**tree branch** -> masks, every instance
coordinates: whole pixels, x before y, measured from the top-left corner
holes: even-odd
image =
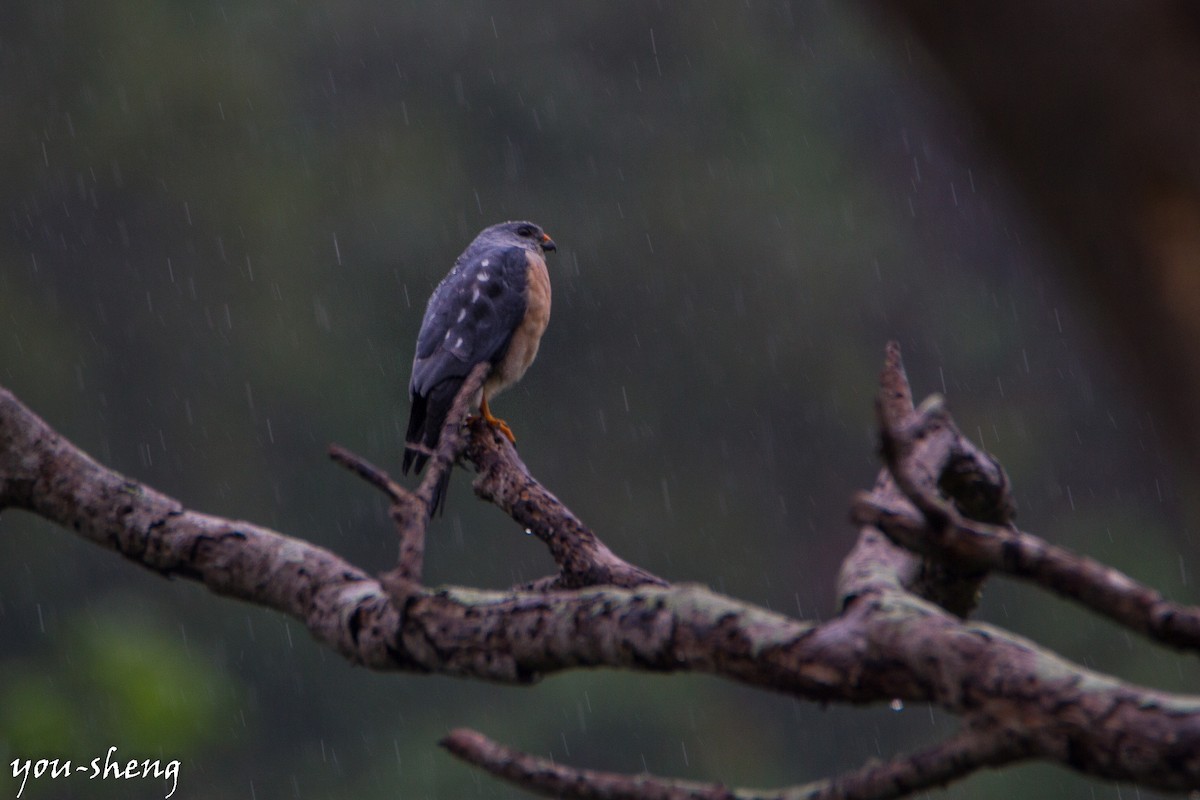
[[[534,793],[566,800],[888,800],[931,788],[940,787],[980,769],[1011,763],[1025,757],[1027,747],[1019,740],[993,730],[966,729],[927,750],[881,763],[873,763],[837,778],[783,789],[757,790],[658,777],[647,773],[631,775],[574,768],[508,748],[471,729],[456,729],[439,743],[453,755],[502,779]]]
[[[769,796],[689,781],[665,779],[648,774],[628,775],[573,768],[506,747],[473,730],[457,728],[438,743],[458,758],[533,793],[565,800],[764,800]]]
[[[886,471],[904,497],[898,498],[880,490],[855,496],[851,517],[856,524],[875,527],[900,546],[939,564],[952,573],[981,576],[992,570],[1021,578],[1080,604],[1154,640],[1182,649],[1200,648],[1200,609],[1168,601],[1158,592],[1093,559],[1080,556],[1013,527],[1009,481],[996,460],[976,448],[957,429],[939,396],[931,398],[914,410],[897,347],[893,342],[888,348],[878,407]],[[949,502],[937,494],[945,490]],[[942,454],[930,460],[930,451]]]
[[[666,581],[639,567],[629,564],[617,556],[557,498],[532,476],[509,440],[478,420],[471,428],[471,437],[464,455],[477,466],[479,474],[474,483],[475,492],[482,499],[498,506],[518,523],[546,544],[561,572],[555,578],[525,587],[543,591],[601,585],[632,587],[644,585],[667,586]]]
[[[1182,649],[1200,649],[1200,609],[1167,600],[1160,593],[1095,560],[1051,544],[1034,535],[1017,530],[958,518],[952,528],[932,536],[925,520],[905,510],[879,506],[871,495],[861,494],[855,498],[851,515],[857,524],[874,526],[897,544],[912,551],[967,571],[990,570],[1018,577],[1086,607],[1126,627],[1164,644]]]
[[[93,461],[6,392],[0,389],[0,508],[28,509],[161,574],[197,580],[211,591],[286,612],[347,659],[374,669],[435,673],[523,684],[560,670],[601,666],[648,671],[694,671],[822,703],[929,702],[963,718],[965,732],[924,753],[865,768],[817,786],[829,797],[876,797],[886,784],[896,795],[1018,757],[1040,758],[1090,774],[1166,790],[1200,788],[1200,698],[1152,691],[1089,671],[1006,631],[962,619],[971,601],[960,589],[976,589],[997,558],[1010,570],[1092,576],[1082,594],[1097,593],[1119,607],[1127,580],[1098,566],[1067,572],[1057,554],[1026,535],[988,524],[1007,519],[1007,481],[994,461],[966,441],[937,402],[914,409],[897,348],[891,346],[881,383],[884,449],[895,472],[884,471],[871,495],[857,504],[862,533],[842,569],[842,612],[822,624],[796,620],[690,585],[670,585],[619,559],[530,475],[512,448],[485,429],[470,428],[467,456],[481,469],[476,490],[543,538],[561,570],[535,592],[424,588],[410,575],[388,573],[379,581],[328,551],[253,524],[205,515]],[[412,494],[363,461],[338,458],[394,499]],[[1156,606],[1137,613],[1164,616],[1164,628],[1194,619],[1195,609]],[[882,532],[887,530],[923,557],[893,545]],[[454,461],[449,448],[440,456],[446,466]]]
[[[929,528],[940,530],[960,513],[1001,523],[1011,518],[1013,505],[1009,492],[1009,480],[995,460],[961,435],[936,395],[916,409],[897,342],[888,342],[876,408],[881,431],[881,454],[886,462],[869,497],[877,506],[901,512],[918,504]],[[920,559],[885,545],[880,537],[865,529],[842,568],[838,591],[843,604],[879,581],[906,589],[964,618],[976,607],[986,573],[961,563],[950,567],[940,559]]]
[[[466,446],[462,432],[472,399],[482,386],[489,368],[487,364],[479,364],[470,372],[457,393],[439,436],[439,447],[430,456],[425,473],[416,491],[409,491],[391,479],[387,473],[339,445],[330,445],[330,456],[335,462],[351,471],[388,495],[392,502],[388,513],[396,526],[400,544],[397,566],[383,577],[383,583],[390,593],[399,593],[401,597],[421,582],[425,541],[429,522],[435,510],[434,501],[437,486],[444,481]]]

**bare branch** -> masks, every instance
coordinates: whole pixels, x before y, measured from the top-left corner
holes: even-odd
[[[329,449],[329,457],[336,463],[357,475],[389,496],[394,504],[410,496],[410,492],[392,479],[387,473],[360,456],[337,444],[330,444]]]
[[[985,768],[1009,764],[1027,758],[1030,749],[1027,743],[1003,730],[988,728],[965,728],[949,738],[926,750],[880,763],[871,764],[831,780],[814,785],[803,797],[807,800],[885,800],[906,796],[918,791],[945,786]]]
[[[666,779],[648,774],[629,775],[571,768],[506,747],[473,730],[455,729],[439,743],[455,756],[498,777],[534,793],[566,800],[765,800],[767,795],[748,793],[696,782]]]
[[[328,551],[249,523],[207,516],[99,464],[49,428],[7,392],[0,389],[0,508],[28,509],[152,570],[202,582],[214,592],[287,612],[347,659],[377,670],[407,670],[524,684],[565,669],[602,666],[647,671],[700,671],[821,703],[930,702],[963,718],[967,732],[931,750],[801,789],[826,797],[895,795],[1025,755],[1050,761],[1090,774],[1166,790],[1200,788],[1200,698],[1149,691],[1082,668],[1000,628],[966,622],[958,611],[968,603],[950,590],[974,586],[998,558],[1009,572],[1045,574],[1045,581],[1091,576],[1078,592],[1104,594],[1101,605],[1131,602],[1139,614],[1191,633],[1196,610],[1120,597],[1126,579],[1097,565],[1065,568],[1060,552],[1027,535],[971,519],[1006,517],[1007,482],[993,461],[965,441],[937,403],[910,410],[885,443],[896,470],[929,514],[922,514],[887,473],[857,506],[862,533],[842,572],[842,613],[822,624],[794,620],[692,585],[668,585],[620,560],[531,476],[510,447],[486,430],[471,429],[469,457],[480,467],[479,491],[543,537],[562,570],[533,593],[424,588],[410,575],[395,570],[377,581]],[[881,409],[910,406],[897,348],[889,351]],[[338,458],[394,498],[412,494],[363,461]],[[907,542],[922,558],[889,542],[884,530]],[[632,587],[592,585],[606,577]],[[453,445],[440,456],[452,464]]]
[[[885,762],[871,764],[841,776],[801,786],[767,790],[731,788],[722,785],[664,778],[647,773],[632,775],[575,768],[509,748],[474,730],[455,729],[439,743],[457,757],[530,792],[566,800],[891,800],[920,790],[944,786],[984,768],[1007,764],[1024,758],[1028,749],[1023,742],[1000,731],[968,728],[927,750]]]
[[[386,493],[393,500],[388,513],[395,525],[400,542],[399,553],[396,567],[388,573],[384,585],[391,592],[399,591],[406,595],[414,584],[419,584],[423,571],[424,542],[429,514],[427,503],[417,494],[406,489],[391,479],[388,474],[365,459],[336,444],[329,447],[329,454],[333,461],[346,468]]]
[[[1200,610],[1167,600],[1160,593],[1093,559],[1051,544],[1036,536],[1011,528],[991,525],[959,518],[952,529],[939,534],[929,530],[924,519],[909,511],[879,506],[870,495],[861,494],[855,499],[852,515],[857,524],[872,526],[882,531],[894,542],[924,556],[938,559],[965,570],[990,570],[1021,578],[1080,604],[1154,640],[1182,649],[1200,649]]]
[[[500,507],[529,532],[535,534],[547,545],[560,570],[558,575],[516,588],[542,592],[599,585],[630,587],[645,585],[667,586],[668,582],[616,556],[583,522],[531,475],[510,441],[480,419],[473,419],[465,428],[469,436],[462,435],[470,402],[486,378],[487,365],[482,363],[473,370],[459,391],[442,431],[438,451],[431,455],[427,471],[415,494],[398,485],[382,470],[339,446],[330,446],[332,459],[383,491],[392,499],[391,514],[402,542],[397,567],[386,576],[385,587],[397,586],[408,592],[409,583],[421,580],[425,536],[437,487],[463,452],[480,472],[473,485],[477,496]]]
[[[911,393],[903,368],[898,344],[890,342],[876,406],[881,430],[881,450],[888,472],[906,498],[923,513],[932,527],[941,528],[954,522],[959,514],[994,523],[1007,523],[1013,514],[1009,480],[997,461],[960,433],[949,414],[941,397],[934,394],[914,410],[911,401]]]
[[[902,511],[918,505],[931,527],[943,528],[961,514],[991,521],[1005,521],[1013,514],[1007,476],[993,459],[960,434],[937,397],[914,409],[898,343],[888,342],[876,405],[881,431],[881,450],[885,464],[869,497],[877,506]],[[883,537],[865,527],[855,548],[844,562],[838,589],[843,604],[874,586],[894,586],[906,589],[964,618],[975,608],[986,572],[934,559],[919,559],[889,546]],[[953,503],[941,499],[944,492]]]
[[[500,507],[518,523],[545,543],[560,570],[557,578],[526,587],[544,591],[599,585],[630,587],[645,585],[667,586],[666,581],[639,567],[629,564],[616,555],[556,497],[532,476],[508,439],[482,423],[471,426],[472,435],[465,456],[476,464],[479,474],[474,483],[475,492],[479,497]]]
[[[914,411],[913,396],[902,361],[900,345],[894,341],[889,341],[885,347],[885,363],[880,379],[880,389],[877,402],[878,414],[892,425],[901,425]]]
[[[934,397],[905,416],[902,410],[912,404],[893,400],[904,397],[906,386],[897,346],[890,344],[878,404],[887,471],[909,503],[897,502],[877,491],[857,495],[851,515],[856,524],[877,528],[897,544],[921,556],[940,563],[953,573],[969,575],[997,571],[1021,578],[1081,604],[1152,639],[1179,648],[1200,648],[1200,610],[1166,600],[1160,593],[1095,560],[1081,556],[1005,524],[1011,517],[1008,480],[995,460],[978,449],[958,431],[940,398]],[[954,497],[953,505],[937,495],[939,487]],[[931,451],[942,454],[930,460]]]
[[[390,593],[400,592],[402,596],[407,595],[422,579],[425,540],[429,521],[434,511],[434,498],[439,495],[438,486],[443,485],[441,495],[444,500],[444,484],[465,445],[462,429],[468,413],[471,401],[482,385],[488,370],[488,364],[479,364],[469,374],[457,394],[441,431],[437,452],[431,454],[425,474],[415,492],[407,490],[391,479],[386,472],[339,445],[331,445],[329,449],[331,458],[388,495],[392,502],[388,513],[396,526],[400,544],[396,567],[384,576],[383,584]]]

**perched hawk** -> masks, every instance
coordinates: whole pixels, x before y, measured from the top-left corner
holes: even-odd
[[[488,363],[491,368],[480,393],[471,402],[479,404],[481,417],[515,442],[510,426],[490,413],[489,399],[520,379],[533,361],[550,315],[551,291],[544,253],[556,250],[555,242],[537,225],[523,220],[497,224],[483,230],[456,260],[453,268],[435,289],[427,305],[418,338],[410,385],[411,408],[402,467],[406,475],[412,467],[418,474],[437,447],[441,430],[455,397],[468,374],[478,363]],[[449,476],[447,472],[435,490],[430,511],[443,508]]]

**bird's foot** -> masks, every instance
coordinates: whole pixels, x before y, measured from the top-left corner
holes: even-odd
[[[494,416],[491,412],[486,395],[481,399],[480,410],[480,416],[483,421],[504,435],[512,444],[516,444],[516,438],[508,424],[503,420]]]
[[[470,415],[466,421],[468,425],[473,425],[476,421],[480,421],[497,430],[515,445],[516,441],[515,436],[510,427],[505,421],[495,417]]]
[[[505,421],[494,417],[489,418],[485,417],[483,420],[496,429],[508,439],[515,446],[516,440],[515,436],[510,427]]]

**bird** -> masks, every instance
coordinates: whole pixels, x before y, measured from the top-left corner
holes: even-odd
[[[506,388],[519,381],[535,358],[550,316],[551,290],[545,254],[557,250],[554,240],[538,225],[528,221],[507,221],[484,228],[466,248],[429,298],[419,331],[409,387],[411,405],[402,464],[404,475],[412,470],[419,474],[437,447],[443,425],[462,384],[476,365],[486,363],[490,366],[482,387],[470,403],[478,406],[482,419],[515,443],[515,436],[507,423],[493,415],[488,402]],[[428,513],[443,511],[450,474],[448,469],[434,489]]]

